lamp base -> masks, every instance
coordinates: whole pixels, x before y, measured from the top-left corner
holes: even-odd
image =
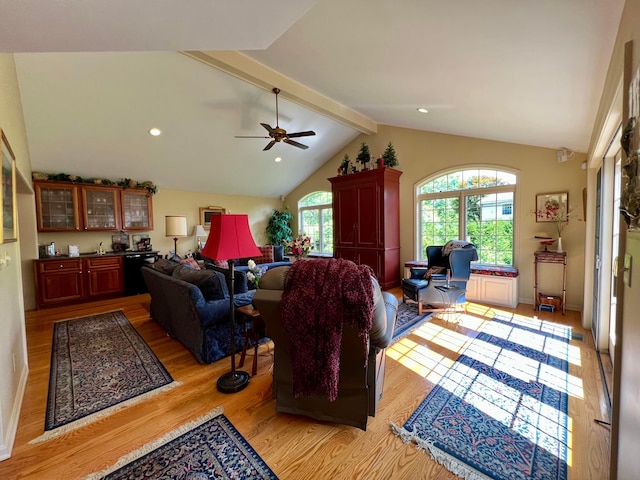
[[[225,393],[235,393],[240,391],[246,387],[249,383],[250,377],[248,373],[243,371],[231,371],[220,376],[217,381],[217,387],[220,392]]]

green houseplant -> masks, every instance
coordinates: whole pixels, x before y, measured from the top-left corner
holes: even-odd
[[[292,231],[290,223],[293,218],[293,214],[285,207],[280,210],[274,209],[273,213],[268,222],[266,229],[268,240],[271,245],[285,245],[292,240]]]

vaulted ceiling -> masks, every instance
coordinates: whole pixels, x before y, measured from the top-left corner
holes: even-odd
[[[3,5],[0,17],[0,49],[15,56],[33,170],[110,178],[150,179],[161,188],[275,197],[286,194],[361,133],[374,133],[378,124],[586,152],[625,0],[508,1],[504,0],[412,1],[308,0],[224,2],[199,0],[188,4],[158,0],[44,2],[24,0]],[[260,122],[275,126],[275,100],[271,87],[282,88],[279,104],[280,126],[288,131],[315,130],[316,136],[298,139],[310,148],[303,150],[281,143],[264,152],[268,139],[238,139],[237,135],[266,135]],[[147,133],[152,126],[163,130],[156,138]],[[418,114],[417,107],[426,107],[430,113]]]

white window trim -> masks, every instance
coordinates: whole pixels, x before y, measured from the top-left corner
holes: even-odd
[[[480,191],[490,193],[513,192],[513,219],[514,223],[513,244],[513,250],[512,254],[515,263],[517,252],[517,223],[516,215],[518,200],[519,171],[503,166],[491,165],[487,164],[479,165],[474,164],[472,165],[463,165],[435,172],[417,181],[414,185],[414,259],[421,259],[425,254],[422,250],[422,244],[420,224],[420,204],[422,200],[429,199],[459,196],[459,205],[464,205],[463,201],[465,194],[476,194]],[[435,193],[420,193],[420,189],[427,183],[435,179],[454,172],[472,170],[494,170],[514,175],[516,184],[500,186],[481,188],[455,190]],[[463,216],[460,216],[458,229],[461,234],[465,233]]]

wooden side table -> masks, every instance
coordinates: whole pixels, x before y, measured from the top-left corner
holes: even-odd
[[[543,263],[562,264],[563,268],[562,287],[562,313],[564,316],[566,309],[566,252],[540,251],[536,251],[534,254],[534,310],[538,309],[540,304],[539,300],[538,279],[538,264]]]
[[[236,312],[242,320],[244,329],[244,334],[245,338],[239,364],[239,368],[243,367],[248,347],[251,342],[254,348],[252,371],[252,376],[255,376],[257,372],[257,364],[259,340],[265,337],[265,325],[259,311],[250,304],[236,308]]]

